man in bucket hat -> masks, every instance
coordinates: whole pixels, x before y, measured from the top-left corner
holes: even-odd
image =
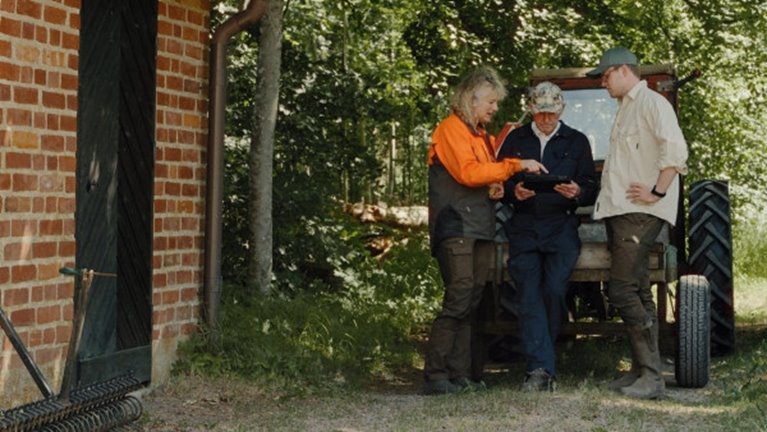
[[[577,230],[579,222],[574,210],[580,205],[593,204],[596,190],[594,162],[589,141],[585,135],[560,121],[565,104],[561,89],[551,82],[542,82],[532,89],[529,95],[528,110],[532,113],[533,122],[513,130],[506,137],[500,147],[498,158],[518,158],[539,160],[553,175],[567,176],[573,180],[555,186],[551,189],[535,191],[529,180],[519,174],[505,182],[504,202],[514,206],[514,215],[504,226],[509,242],[509,270],[515,289],[513,293],[504,293],[519,312],[520,335],[526,360],[526,374],[522,387],[522,391],[552,391],[556,374],[554,346],[562,324],[567,316],[566,296],[569,278],[579,256],[580,244]]]
[[[625,47],[615,47],[604,52],[597,67],[586,74],[592,77],[601,77],[602,85],[619,104],[610,138],[610,146],[603,170],[600,190],[594,209],[594,219],[605,219],[611,257],[608,296],[622,318],[630,341],[632,356],[632,366],[629,373],[609,384],[610,388],[631,397],[646,399],[661,398],[665,389],[658,342],[658,326],[656,309],[649,283],[649,252],[663,225],[675,223],[679,196],[679,174],[686,174],[687,146],[672,106],[662,95],[648,88],[646,81],[640,79],[637,57]]]

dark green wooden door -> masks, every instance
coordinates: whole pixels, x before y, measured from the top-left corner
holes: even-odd
[[[132,372],[141,380],[149,382],[151,373],[151,322],[153,199],[155,136],[155,73],[157,12],[157,0],[82,0],[81,12],[77,151],[76,266],[116,275],[95,277],[89,293],[89,300],[78,358],[77,387]]]

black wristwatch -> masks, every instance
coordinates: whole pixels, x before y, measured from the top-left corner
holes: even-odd
[[[667,193],[666,192],[662,193],[656,190],[656,186],[653,186],[652,190],[651,191],[652,194],[660,198],[661,198],[665,197]]]

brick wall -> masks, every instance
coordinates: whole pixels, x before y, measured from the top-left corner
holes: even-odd
[[[153,381],[163,381],[167,376],[171,363],[175,358],[176,346],[180,336],[187,336],[196,328],[199,311],[199,296],[203,279],[204,207],[206,167],[204,163],[207,138],[207,87],[210,1],[206,0],[161,0],[158,9],[157,105],[156,122],[157,145],[155,179],[155,210],[153,322]]]
[[[51,385],[60,381],[60,361],[66,350],[72,314],[73,281],[58,274],[58,267],[73,264],[75,249],[74,237],[76,132],[79,2],[40,2],[29,0],[0,0],[0,143],[0,302]],[[17,401],[40,396],[7,339],[3,336],[3,350],[0,359],[0,391],[5,399]]]
[[[69,336],[72,309],[73,281],[58,274],[59,267],[74,265],[75,247],[74,229],[79,27],[80,0],[0,0],[0,302],[50,384],[57,390]],[[204,212],[205,153],[207,126],[207,77],[209,0],[160,0],[158,8],[155,202],[153,280],[153,383],[161,382],[167,377],[179,340],[194,331],[199,313],[199,291],[202,284]],[[14,405],[41,397],[7,339],[0,333],[0,406]]]

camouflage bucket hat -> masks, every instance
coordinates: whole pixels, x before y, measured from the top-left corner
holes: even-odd
[[[561,89],[556,85],[550,82],[545,81],[532,88],[529,94],[529,111],[534,114],[541,112],[561,113],[565,104]]]

